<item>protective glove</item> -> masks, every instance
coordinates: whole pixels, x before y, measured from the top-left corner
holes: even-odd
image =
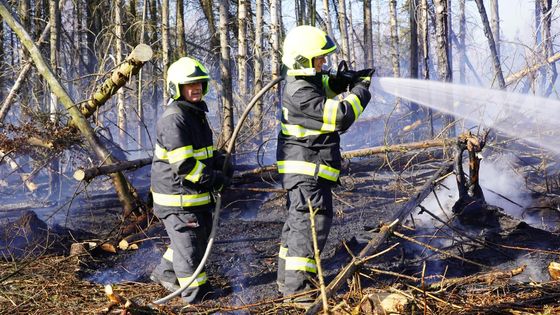
[[[219,150],[214,152],[214,169],[220,170],[223,171],[224,169],[224,163],[225,165],[225,175],[226,175],[231,178],[233,175],[234,171],[234,167],[232,163],[232,159],[231,158],[226,161],[226,156],[227,153],[223,150]]]
[[[350,89],[357,85],[361,85],[368,89],[371,83],[371,78],[375,72],[375,69],[371,68],[361,70],[357,71],[354,78],[354,82],[351,84]]]
[[[227,176],[222,173],[222,171],[214,170],[212,173],[212,177],[211,186],[214,191],[218,191],[219,192],[230,185],[231,183],[231,177]]]
[[[350,70],[349,71],[348,66],[345,60],[341,60],[337,68],[336,75],[335,79],[339,82],[341,82],[343,85],[348,86],[354,82],[354,79],[356,75],[356,71]]]

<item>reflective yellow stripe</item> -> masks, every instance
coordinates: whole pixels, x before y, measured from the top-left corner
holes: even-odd
[[[186,175],[185,178],[190,181],[194,183],[198,182],[203,172],[203,170],[206,166],[205,164],[197,160],[195,165],[189,174]]]
[[[166,252],[164,253],[163,258],[171,262],[173,262],[173,250],[171,248],[167,248]]]
[[[321,131],[329,131],[331,132],[335,130],[336,123],[337,109],[338,111],[339,102],[334,100],[329,99],[325,102],[323,112],[323,124],[321,128]]]
[[[330,167],[326,165],[321,164],[320,163],[319,168],[318,176],[332,181],[337,181],[340,171],[334,168]]]
[[[281,122],[282,133],[286,135],[298,137],[303,137],[313,135],[317,135],[327,133],[322,131],[317,130],[307,129],[299,125],[286,124],[282,123]]]
[[[178,148],[168,152],[169,163],[175,163],[180,162],[191,157],[193,157],[193,145],[188,145],[190,146],[186,146]]]
[[[206,283],[207,281],[207,276],[205,272],[201,272],[197,277],[189,286],[190,287],[198,287]],[[184,278],[178,277],[179,284],[181,285],[182,288],[184,284],[185,284],[192,279],[192,276],[188,277],[182,277]]]
[[[288,252],[288,248],[281,246],[280,245],[279,255],[278,253],[279,257],[279,258],[284,259],[286,259],[287,253]]]
[[[302,161],[277,161],[278,170],[279,174],[300,174],[312,176],[315,176],[315,171],[318,166],[314,163]],[[332,181],[337,181],[340,173],[340,170],[320,163],[317,175],[320,177]]]
[[[209,204],[211,201],[210,197],[210,193],[206,193],[189,195],[178,195],[164,194],[153,192],[152,191],[154,203],[162,206],[179,207],[186,207],[202,205]]]
[[[315,260],[310,258],[300,257],[286,257],[286,264],[285,269],[288,270],[295,270],[304,271],[312,273],[317,273],[317,268]]]
[[[167,151],[167,150],[156,143],[155,148],[155,156],[159,159],[165,160],[169,159],[169,163],[176,163],[188,158],[193,157],[198,160],[202,160],[213,157],[214,146],[210,146],[200,149],[193,150],[193,146],[192,145],[179,148],[171,151]]]
[[[167,150],[166,150],[160,146],[156,143],[154,152],[155,156],[159,159],[166,160],[168,159],[167,152]]]
[[[336,96],[336,92],[332,91],[329,85],[329,76],[327,75],[323,75],[322,78],[322,84],[324,91],[325,91],[328,98],[332,98]]]
[[[316,164],[308,162],[302,161],[277,161],[278,168],[279,174],[290,173],[303,174],[305,175],[314,176],[315,172]]]
[[[194,150],[194,157],[198,160],[203,160],[208,158],[213,157],[213,150],[214,150],[213,146],[209,146],[201,149]]]
[[[363,111],[363,107],[357,95],[353,94],[349,94],[344,100],[351,104],[353,110],[355,115],[355,119],[356,119],[360,116]]]

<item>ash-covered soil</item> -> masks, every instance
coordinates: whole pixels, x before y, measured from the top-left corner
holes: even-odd
[[[173,299],[167,306],[155,310],[162,313],[216,312],[225,313],[293,313],[302,311],[282,303],[275,284],[280,233],[286,216],[285,195],[270,177],[265,181],[255,177],[235,186],[223,195],[221,220],[215,243],[206,270],[214,289],[202,303],[185,308],[180,299]],[[110,253],[98,250],[82,256],[69,258],[66,250],[53,256],[25,257],[22,263],[3,263],[0,269],[0,313],[18,312],[44,314],[89,313],[110,313],[108,301],[103,292],[103,285],[111,283],[117,293],[133,300],[140,305],[145,305],[168,294],[161,286],[149,282],[148,275],[159,261],[168,240],[161,226],[148,230],[137,250]],[[350,259],[366,245],[381,223],[387,223],[402,206],[442,164],[435,149],[419,155],[403,155],[387,164],[389,157],[377,157],[352,160],[346,167],[346,173],[341,180],[341,185],[334,190],[335,217],[329,238],[321,257],[327,284]],[[404,241],[392,236],[387,245],[397,242],[404,244],[378,260],[371,261],[363,272],[372,279],[362,278],[362,287],[381,288],[400,280],[398,277],[378,274],[367,268],[374,267],[419,278],[423,263],[427,262],[428,275],[468,275],[485,269]],[[443,230],[435,221],[423,227],[411,217],[403,224],[417,230],[405,234],[485,265],[507,269],[518,264],[517,258],[539,258],[529,260],[541,274],[546,274],[545,265],[557,255],[556,248],[546,248],[548,252],[501,248],[511,259],[500,258],[491,263],[490,259],[496,256],[490,247],[478,246],[460,237],[442,242],[443,236],[432,237]],[[110,207],[119,203],[107,192],[102,198],[93,198],[80,201],[88,210],[83,212],[82,220],[72,218],[72,231],[89,230],[94,227],[98,237],[110,235],[118,225],[118,208]],[[546,207],[554,208],[554,196],[539,195],[526,209],[539,210],[543,218]],[[501,239],[509,246],[523,247],[522,238],[504,236],[483,240],[495,242]],[[72,240],[65,239],[64,249],[69,248],[69,242],[86,240],[85,235],[78,233]],[[478,230],[468,235],[473,238],[480,237],[482,233]],[[443,200],[448,193],[438,193]],[[459,239],[464,242],[457,250]],[[527,241],[527,247],[536,245]]]

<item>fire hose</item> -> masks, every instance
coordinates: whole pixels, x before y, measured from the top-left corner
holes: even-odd
[[[194,282],[204,267],[207,259],[211,251],[214,242],[216,231],[218,227],[220,211],[221,211],[221,196],[219,192],[214,192],[215,206],[211,231],[205,252],[198,266],[191,277],[180,288],[166,296],[153,302],[155,304],[163,304],[167,302],[171,299],[178,296]],[[243,124],[253,107],[257,102],[267,91],[285,78],[286,73],[286,69],[283,68],[282,75],[270,82],[257,93],[247,105],[244,111],[238,121],[226,149],[225,161],[223,168],[223,172],[226,173],[226,168],[231,157],[231,153],[235,144],[236,139]],[[349,70],[346,61],[342,60],[336,69],[327,70],[325,73],[331,77],[345,77],[349,80],[355,80],[355,72]]]
[[[194,282],[204,267],[207,259],[211,251],[214,242],[216,231],[218,226],[221,207],[221,196],[219,192],[214,192],[215,206],[211,231],[205,252],[198,266],[191,277],[180,288],[166,296],[153,302],[155,304],[163,304],[167,302],[171,299],[178,296]],[[232,152],[236,139],[243,124],[253,107],[262,96],[271,88],[284,79],[284,77],[280,76],[269,83],[258,92],[247,105],[244,111],[239,119],[227,146],[223,171],[226,173],[226,168]]]

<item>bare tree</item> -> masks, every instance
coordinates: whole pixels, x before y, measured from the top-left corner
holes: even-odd
[[[500,89],[505,89],[505,82],[501,68],[501,66],[495,43],[486,12],[484,5],[483,0],[475,0],[482,20],[485,35],[487,38],[490,50],[492,61],[494,68],[496,78]]]
[[[122,11],[121,13],[122,0],[114,0],[114,12],[115,34],[115,46],[116,64],[119,65],[122,63],[123,52],[122,49],[123,31],[122,22]],[[124,100],[124,90],[120,88],[117,92],[117,125],[119,129],[119,142],[122,147],[126,149],[126,145],[127,137],[126,139],[127,127],[126,110]]]
[[[439,79],[445,82],[452,82],[452,75],[449,58],[448,15],[449,13],[447,5],[447,0],[434,0],[436,23],[436,49]],[[450,115],[443,115],[442,120],[443,127],[449,137],[455,137],[455,130],[451,125],[455,119]]]
[[[544,60],[553,55],[553,40],[551,34],[551,23],[553,11],[552,8],[552,0],[540,0],[542,9],[542,23],[543,55]],[[548,67],[547,67],[550,73],[550,79],[546,84],[545,82],[546,88],[544,91],[544,96],[549,96],[552,92],[558,75],[555,63],[550,63]],[[547,76],[545,71],[544,81],[546,82],[546,78]]]
[[[168,99],[168,92],[166,84],[168,66],[169,64],[169,38],[168,31],[169,9],[169,0],[162,0],[162,7],[161,11],[162,19],[161,23],[162,43],[162,58],[163,80],[163,96],[164,106]]]
[[[346,20],[347,15],[346,10],[345,0],[338,0],[338,15],[339,29],[341,38],[342,46],[342,58],[350,63],[351,63],[350,57],[349,38],[347,25]]]
[[[219,21],[221,54],[220,63],[222,86],[221,99],[223,110],[223,115],[222,132],[218,144],[221,148],[229,141],[233,132],[233,113],[232,90],[232,82],[230,70],[231,68],[230,51],[228,39],[229,29],[228,23],[229,17],[229,5],[228,0],[220,0],[219,5]]]
[[[256,18],[255,29],[255,39],[254,62],[254,91],[257,93],[262,89],[263,85],[263,20],[263,0],[256,0],[256,12],[255,20]],[[261,128],[261,122],[263,114],[263,104],[260,100],[255,104],[255,108],[253,124],[255,127],[256,132],[260,132]]]
[[[323,0],[323,7],[325,19],[326,29],[327,33],[334,38],[334,36],[331,19],[329,5],[329,0]],[[330,57],[328,58],[332,58],[332,63],[337,64],[338,64],[337,52],[332,54],[328,56]]]
[[[396,0],[389,0],[389,9],[390,31],[391,37],[390,41],[391,51],[391,55],[393,74],[394,77],[400,77],[399,48],[398,26],[396,10]]]
[[[500,48],[500,22],[499,7],[498,0],[490,0],[490,6],[491,26],[492,32],[496,47],[497,56],[501,59]]]
[[[177,49],[176,53],[177,55],[176,59],[187,55],[185,40],[184,16],[184,4],[183,0],[176,0],[176,33]]]
[[[374,67],[373,43],[372,29],[373,27],[372,21],[371,4],[371,0],[364,0],[363,2],[364,36],[364,48],[365,63],[364,68]]]
[[[238,54],[237,58],[238,74],[238,78],[239,92],[241,100],[244,100],[248,94],[247,89],[247,28],[246,24],[247,14],[247,6],[249,5],[248,1],[244,0],[238,0]]]
[[[280,37],[281,31],[280,16],[280,0],[270,0],[270,15],[271,13],[270,22],[271,43],[272,47],[271,65],[272,79],[274,80],[280,76]]]
[[[409,0],[409,10],[410,32],[410,59],[409,65],[410,77],[417,79],[418,77],[418,28],[417,19],[419,10],[418,9],[418,0]],[[414,113],[411,116],[411,120],[414,121],[417,119],[418,105],[412,101],[410,104],[410,110]]]
[[[459,37],[458,41],[459,43],[458,47],[459,53],[459,82],[463,84],[466,83],[466,71],[465,67],[466,63],[466,40],[465,42],[466,34],[466,25],[465,4],[465,0],[459,0]]]

